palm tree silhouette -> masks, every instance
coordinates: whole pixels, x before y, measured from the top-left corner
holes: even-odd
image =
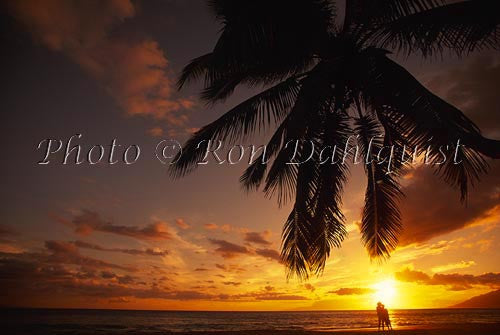
[[[373,150],[392,144],[400,152],[417,147],[419,155],[430,142],[437,146],[461,142],[457,152],[463,164],[454,164],[452,160],[434,166],[436,173],[450,185],[459,189],[462,201],[466,200],[468,190],[488,168],[485,157],[500,158],[500,141],[484,138],[475,124],[459,110],[430,92],[407,71],[386,55],[392,52],[407,54],[418,53],[425,57],[441,56],[445,51],[460,56],[485,48],[496,48],[500,45],[498,0],[477,0],[449,3],[436,0],[346,0],[345,17],[341,25],[335,23],[335,4],[326,0],[210,0],[209,5],[222,25],[220,36],[212,52],[192,60],[184,69],[178,83],[179,89],[192,80],[205,79],[201,97],[211,104],[226,100],[238,85],[263,86],[262,92],[237,105],[218,119],[202,128],[188,140],[176,164],[171,166],[170,174],[177,179],[194,170],[203,156],[207,141],[198,147],[202,140],[222,140],[230,144],[270,127],[275,127],[275,132],[268,142],[266,156],[272,158],[271,164],[262,164],[259,158],[246,169],[240,180],[246,190],[258,189],[263,182],[263,191],[269,196],[277,195],[279,205],[294,199],[294,205],[284,226],[281,256],[290,276],[295,275],[302,279],[322,272],[332,247],[339,247],[346,234],[345,219],[341,209],[343,188],[350,168],[344,164],[318,164],[316,158],[299,165],[285,164],[290,160],[291,150],[286,144],[291,140],[300,140],[301,149],[309,140],[323,148],[345,142],[352,134],[356,135],[363,154],[367,157],[371,138]],[[399,180],[405,171],[405,163],[397,158],[390,174],[384,164],[371,163],[364,166],[368,180],[361,226],[362,240],[371,258],[387,258],[396,246],[402,226],[398,204],[402,196]],[[429,155],[430,161],[436,163],[442,158],[435,152]],[[337,147],[339,155],[348,154]]]

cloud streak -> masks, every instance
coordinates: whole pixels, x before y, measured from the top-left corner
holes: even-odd
[[[109,270],[104,269],[97,271],[88,268],[79,270],[71,269],[62,264],[50,264],[42,262],[31,254],[22,255],[0,254],[0,295],[2,299],[0,304],[8,304],[15,306],[23,301],[25,297],[43,302],[47,299],[64,299],[71,301],[77,297],[91,298],[108,300],[113,298],[118,302],[120,298],[129,301],[130,298],[187,301],[193,300],[222,301],[308,300],[308,297],[272,290],[253,291],[237,294],[215,293],[202,291],[195,289],[186,290],[178,289],[173,286],[160,285],[156,282],[142,282],[136,277],[127,274],[121,275]],[[51,250],[64,251],[74,253],[74,245],[49,243]],[[223,285],[240,286],[241,282],[225,281]],[[213,291],[214,285],[210,286],[199,286],[200,289]]]
[[[262,249],[256,249],[255,252],[258,255],[275,261],[280,262],[281,262],[281,258],[280,253],[276,250],[274,249],[264,248]]]
[[[116,225],[110,222],[103,220],[98,213],[88,210],[82,210],[81,213],[73,217],[70,221],[60,218],[57,219],[62,223],[74,227],[75,232],[83,236],[89,235],[95,231],[108,233],[130,237],[141,240],[169,240],[173,239],[173,236],[164,222],[160,220],[154,219],[152,223],[143,227]]]
[[[45,241],[45,247],[51,254],[47,256],[40,254],[31,254],[36,258],[38,258],[41,262],[61,264],[68,264],[77,265],[90,268],[105,269],[112,268],[132,272],[137,270],[133,267],[123,266],[119,265],[96,259],[82,255],[74,244],[69,242],[55,241]]]
[[[263,245],[264,246],[268,246],[272,244],[269,240],[268,242],[268,237],[270,236],[270,232],[269,231],[265,231],[263,232],[246,232],[245,235],[244,239],[246,242]]]
[[[232,258],[236,257],[240,255],[250,254],[250,250],[247,248],[243,246],[232,243],[224,240],[214,239],[209,239],[210,242],[214,245],[218,246],[214,251],[219,254],[224,258]]]
[[[276,261],[281,262],[281,260],[279,252],[273,249],[267,248],[259,248],[255,249],[241,245],[236,244],[229,242],[225,240],[215,239],[208,239],[212,244],[218,246],[214,251],[224,258],[229,259],[244,255],[255,255],[263,257],[272,260]]]
[[[168,255],[168,251],[149,248],[142,250],[137,249],[115,248],[109,248],[103,247],[99,245],[86,242],[77,240],[77,241],[71,242],[76,246],[80,248],[109,252],[118,252],[127,254],[131,255],[148,256],[164,256]]]
[[[461,262],[445,264],[445,265],[436,266],[432,268],[432,272],[444,272],[457,269],[461,269],[468,268],[477,264],[473,261],[461,261]]]
[[[405,282],[413,282],[426,285],[441,285],[448,286],[450,290],[466,290],[471,288],[476,285],[481,286],[487,286],[492,288],[496,288],[500,287],[500,273],[486,273],[481,275],[459,274],[455,273],[451,274],[443,274],[437,273],[431,276],[423,272],[407,268],[395,274],[397,280]]]
[[[339,288],[339,289],[327,292],[329,293],[343,296],[346,295],[364,295],[373,293],[376,290],[369,288]]]

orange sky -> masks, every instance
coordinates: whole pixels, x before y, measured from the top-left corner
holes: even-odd
[[[41,234],[46,241],[4,229],[1,250],[12,254],[2,260],[2,273],[15,277],[13,281],[3,278],[4,286],[10,287],[8,303],[18,305],[65,307],[153,309],[238,310],[371,309],[379,299],[392,308],[427,308],[446,307],[497,288],[500,282],[495,251],[498,246],[498,208],[480,219],[469,222],[466,227],[419,243],[399,247],[390,260],[382,263],[370,262],[361,244],[355,217],[358,216],[362,193],[351,186],[347,191],[350,207],[344,210],[351,219],[348,226],[349,236],[341,249],[336,249],[328,262],[323,275],[302,283],[294,279],[287,281],[284,268],[278,261],[280,229],[287,208],[278,210],[272,201],[246,213],[246,225],[237,220],[216,223],[196,216],[177,218],[161,212],[144,219],[150,223],[137,226],[119,224],[94,212],[70,211],[48,217],[46,229],[61,236],[57,239],[47,240],[53,233]],[[252,227],[247,223],[257,219],[266,221]],[[243,201],[237,198],[226,205]]]

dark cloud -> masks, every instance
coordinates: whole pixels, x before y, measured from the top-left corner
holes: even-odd
[[[102,263],[97,264],[93,262],[84,261],[85,266],[81,266],[81,270],[76,270],[67,266],[83,263],[79,261],[74,261],[59,263],[55,263],[53,258],[31,253],[22,254],[0,254],[0,300],[2,305],[16,305],[40,297],[42,302],[48,299],[65,298],[71,300],[74,295],[85,296],[99,296],[106,297],[115,296],[111,294],[102,294],[109,284],[111,288],[115,284],[103,283],[98,284],[99,280],[112,280],[119,284],[132,283],[134,278],[127,275],[122,276],[114,274],[106,270],[100,274],[92,269],[96,265],[100,267]],[[85,291],[88,285],[94,288],[101,286],[101,291],[97,293],[93,290]],[[69,248],[57,246],[53,250],[70,250]]]
[[[268,246],[272,244],[272,243],[267,240],[268,236],[270,235],[269,231],[265,231],[263,232],[249,232],[245,233],[245,235],[244,239],[246,242]]]
[[[73,243],[58,241],[45,241],[45,247],[50,253],[49,255],[39,254],[31,254],[43,262],[62,264],[70,264],[77,265],[89,268],[112,268],[132,272],[137,270],[133,267],[123,266],[92,258],[80,254],[77,247]]]
[[[88,249],[101,251],[114,252],[118,252],[127,254],[131,255],[152,256],[165,256],[169,253],[165,250],[157,250],[149,248],[142,250],[136,249],[114,248],[107,248],[99,245],[86,242],[82,241],[74,241],[73,244],[78,247]]]
[[[248,248],[244,246],[232,243],[225,240],[213,239],[209,239],[210,242],[218,247],[214,251],[222,256],[222,257],[227,259],[234,258],[241,255],[256,255],[280,262],[281,261],[279,252],[273,249],[264,248],[260,248],[256,249]],[[215,266],[219,267],[218,265]]]
[[[227,281],[223,282],[221,282],[225,285],[228,285],[237,286],[241,285],[241,282]]]
[[[257,301],[269,301],[292,300],[290,301],[297,300],[309,300],[308,297],[298,295],[290,294],[283,292],[277,292],[265,290],[263,291],[258,291],[225,296],[225,300],[233,300],[238,301],[236,300]]]
[[[236,257],[242,255],[256,255],[280,262],[281,261],[279,252],[273,249],[264,248],[260,249],[254,249],[248,248],[244,246],[232,243],[225,240],[213,239],[208,239],[211,243],[218,246],[214,251],[219,254],[224,258],[228,259]],[[215,266],[219,267],[218,265]]]
[[[15,236],[18,234],[11,227],[4,224],[0,224],[0,238],[8,236]]]
[[[145,299],[183,300],[238,301],[287,300],[306,300],[306,297],[268,290],[252,292],[241,294],[214,294],[193,290],[181,290],[153,285],[148,286],[142,282],[137,282],[136,278],[129,275],[120,275],[108,270],[97,272],[91,270],[78,272],[70,269],[60,264],[46,264],[28,254],[8,254],[2,253],[0,257],[0,306],[21,306],[24,301],[47,301],[47,299],[65,299],[72,302],[77,297],[104,299],[109,300],[114,299],[119,302],[123,299],[129,300],[130,298]],[[72,250],[67,246],[57,246],[53,249],[62,250]],[[226,285],[240,285],[236,282],[225,282]],[[213,286],[200,287],[206,289],[213,288]]]
[[[280,253],[277,251],[273,249],[269,249],[265,248],[263,249],[256,249],[255,252],[256,254],[266,258],[271,259],[276,261],[281,262],[281,260]]]
[[[500,87],[500,56],[491,54],[484,54],[449,70],[438,74],[428,81],[427,86],[439,95],[462,110],[488,135],[496,138],[500,138],[500,96],[498,93],[498,87]]]
[[[328,293],[340,295],[361,295],[370,294],[374,292],[374,290],[370,288],[340,288],[338,289],[333,291],[329,291]]]
[[[96,271],[97,270],[89,268],[83,267],[81,267],[80,271],[78,271],[75,275],[74,273],[75,278],[80,279],[95,279],[101,277]]]
[[[120,284],[130,284],[135,283],[135,278],[129,275],[126,275],[122,276],[117,276],[116,278]]]
[[[0,224],[0,244],[5,244],[1,246],[0,245],[0,249],[3,251],[13,252],[16,251],[21,251],[18,247],[14,245],[16,240],[19,235],[19,233],[9,226],[4,224]]]
[[[103,220],[98,213],[88,210],[82,210],[80,214],[76,215],[71,221],[59,218],[58,220],[61,222],[74,227],[76,233],[83,235],[88,235],[95,231],[110,233],[135,238],[141,240],[169,240],[173,238],[172,234],[169,231],[166,223],[156,220],[152,223],[145,226],[146,227],[128,226],[116,225],[110,222]]]
[[[401,244],[406,245],[415,242],[422,242],[431,238],[463,227],[470,223],[483,217],[496,206],[500,205],[500,192],[498,188],[500,184],[500,164],[494,162],[488,176],[483,177],[482,180],[470,194],[468,206],[462,206],[458,201],[458,191],[453,191],[445,184],[437,180],[430,168],[424,167],[414,172],[412,184],[404,189],[407,196],[403,205],[403,217],[405,230],[401,239]],[[496,54],[483,54],[465,63],[434,75],[425,83],[431,90],[459,108],[479,126],[487,136],[500,140],[500,96],[497,91],[500,86],[500,57]]]
[[[57,292],[57,288],[79,279],[73,273],[67,270],[64,266],[57,264],[41,264],[34,261],[27,256],[23,257],[1,254],[0,257],[0,306],[15,306],[24,304],[31,304],[33,300],[38,296],[43,296],[53,298]]]
[[[218,288],[214,285],[194,285],[196,286],[192,286],[191,289],[198,290],[217,289],[215,288]]]
[[[210,271],[208,269],[204,268],[197,268],[193,271],[199,272]]]
[[[74,254],[78,253],[78,249],[74,244],[70,242],[56,241],[45,241],[45,246],[48,250],[54,252],[52,253],[56,255],[61,254]]]
[[[499,216],[500,204],[500,164],[492,161],[490,173],[483,176],[481,180],[470,192],[468,202],[466,206],[459,201],[459,194],[458,190],[453,189],[437,177],[429,166],[423,166],[414,170],[411,176],[410,184],[402,189],[406,196],[402,203],[403,225],[403,231],[400,241],[400,245],[405,245],[424,242],[434,237],[459,229],[488,217]]]
[[[401,281],[410,282],[426,283],[430,282],[431,278],[429,275],[421,271],[417,271],[407,268],[402,271],[398,272],[395,273],[397,279]]]
[[[238,265],[234,264],[227,264],[229,265],[223,264],[215,264],[215,267],[224,271],[227,272],[241,273],[246,271],[246,269]],[[218,276],[222,278],[225,278],[225,276],[219,274]]]
[[[304,288],[312,292],[316,291],[315,290],[315,287],[311,284],[310,283],[306,283],[305,285],[304,283]]]
[[[396,280],[407,282],[414,282],[427,285],[445,285],[451,290],[464,290],[469,289],[476,285],[483,286],[487,286],[493,288],[500,288],[500,273],[486,273],[481,275],[459,274],[456,273],[452,274],[435,274],[432,276],[420,271],[412,270],[407,268],[399,272],[396,272]]]
[[[108,279],[113,279],[117,281],[118,283],[127,285],[129,284],[133,284],[135,283],[137,278],[133,277],[129,275],[119,275],[115,273],[108,271],[102,271],[101,274],[101,278]]]
[[[108,300],[109,303],[128,303],[132,301],[128,299],[123,297],[119,297],[117,298],[113,298]]]
[[[106,271],[102,271],[101,273],[101,277],[106,279],[115,278],[116,275],[112,272]]]
[[[282,300],[309,300],[309,298],[303,296],[297,295],[283,294],[277,293],[275,294],[261,294],[256,296],[257,301],[258,300],[277,300],[275,301]]]
[[[214,239],[209,239],[210,242],[215,245],[219,247],[215,249],[215,252],[219,253],[222,257],[227,258],[232,258],[245,254],[250,254],[250,250],[248,249],[244,246],[238,245],[224,240]]]
[[[7,243],[12,242],[12,239],[17,236],[18,236],[18,234],[14,229],[9,226],[4,224],[0,224],[0,243]]]
[[[72,243],[56,241],[48,241],[44,244],[46,249],[42,252],[26,252],[13,254],[7,253],[0,253],[0,280],[3,280],[7,287],[14,287],[18,285],[18,282],[28,281],[28,285],[41,285],[44,281],[49,282],[58,282],[64,280],[93,280],[103,277],[97,271],[108,273],[110,269],[130,272],[134,272],[138,269],[132,267],[119,265],[88,257],[80,254],[76,246]],[[120,277],[122,282],[130,279],[129,276],[124,276],[112,275],[117,278]]]

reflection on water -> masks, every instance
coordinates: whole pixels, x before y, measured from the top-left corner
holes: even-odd
[[[1,327],[14,333],[18,330],[42,332],[49,334],[60,334],[64,333],[77,334],[86,332],[111,334],[143,332],[242,330],[328,330],[377,327],[377,319],[375,311],[326,311],[304,312],[197,312],[141,311],[92,310],[67,310],[27,309],[25,310],[3,310],[1,314]],[[472,323],[500,323],[500,310],[491,310],[436,309],[432,310],[391,310],[391,317],[394,327],[422,325],[442,325]]]

